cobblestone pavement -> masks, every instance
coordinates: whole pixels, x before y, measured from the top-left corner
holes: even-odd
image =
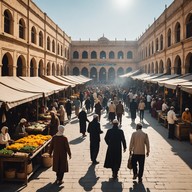
[[[101,141],[99,154],[97,159],[100,163],[94,166],[91,164],[89,152],[89,136],[83,139],[79,131],[79,126],[77,118],[72,118],[71,122],[66,125],[65,135],[68,137],[72,153],[72,158],[69,162],[70,171],[64,175],[64,183],[59,186],[54,184],[55,178],[55,172],[52,171],[52,168],[46,169],[40,168],[32,177],[29,181],[27,186],[23,186],[21,183],[17,183],[8,182],[0,184],[0,192],[7,192],[19,191],[26,192],[55,192],[59,191],[72,192],[90,191],[95,192],[119,192],[123,191],[130,192],[192,192],[192,146],[189,141],[167,140],[167,129],[161,126],[156,119],[152,118],[146,110],[145,115],[144,126],[143,130],[149,135],[151,150],[149,157],[146,158],[144,175],[143,178],[143,183],[138,183],[132,180],[132,172],[126,168],[128,156],[128,150],[123,155],[121,168],[119,172],[119,176],[118,180],[112,180],[111,170],[103,167],[107,147],[104,141],[104,137],[106,132],[112,125],[108,123],[107,119],[105,114],[102,114],[101,123],[101,127],[104,132],[101,136]],[[128,112],[123,117],[122,130],[123,128],[126,138],[127,146],[129,146],[130,137],[132,132],[135,131],[135,126],[131,126],[131,122]],[[89,120],[92,120],[92,114],[88,115]],[[135,123],[139,122],[138,116]]]

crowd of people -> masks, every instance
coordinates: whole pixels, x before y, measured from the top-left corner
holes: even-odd
[[[104,86],[100,87],[87,87],[86,90],[80,92],[79,97],[72,100],[68,99],[65,104],[59,105],[57,101],[54,101],[50,112],[51,118],[48,133],[53,136],[51,143],[49,152],[50,156],[53,156],[53,169],[56,173],[56,183],[61,184],[63,181],[64,173],[68,171],[68,167],[67,154],[71,159],[71,152],[67,137],[64,134],[64,126],[66,123],[70,123],[73,109],[75,116],[79,121],[80,132],[83,138],[87,136],[85,132],[88,132],[90,136],[90,158],[94,166],[98,164],[97,158],[100,147],[100,134],[103,133],[100,122],[102,114],[106,114],[109,124],[112,124],[112,128],[108,130],[104,138],[105,141],[108,147],[104,164],[104,168],[111,168],[112,172],[112,176],[115,180],[118,176],[118,172],[121,166],[122,154],[122,148],[125,153],[127,149],[126,141],[122,127],[123,123],[122,118],[126,111],[131,114],[130,115],[132,127],[136,127],[136,131],[132,135],[129,146],[129,152],[132,157],[133,173],[133,179],[138,178],[138,182],[142,182],[144,168],[145,156],[148,156],[150,151],[149,139],[147,134],[142,131],[142,126],[145,111],[148,110],[152,117],[157,117],[157,111],[160,110],[167,115],[168,127],[168,139],[174,139],[174,130],[175,122],[179,120],[175,112],[175,103],[164,99],[160,96],[150,94],[146,91],[142,91],[133,89],[124,89],[121,87],[116,87],[111,85],[110,87]],[[8,127],[4,127],[1,129],[0,140],[0,147],[2,148],[14,142],[8,133]],[[25,128],[27,121],[26,119],[22,118],[19,123],[16,129],[14,138],[19,138],[27,135]],[[186,123],[191,125],[192,117],[189,108],[186,107],[184,112],[182,114],[181,119]],[[137,112],[139,113],[140,123],[135,124],[135,120],[137,116]],[[92,122],[87,118],[87,113],[93,116]]]

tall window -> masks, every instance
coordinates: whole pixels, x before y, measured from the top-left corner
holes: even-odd
[[[91,54],[91,59],[96,59],[97,58],[97,54],[96,51],[92,51]]]
[[[63,46],[61,44],[61,56],[63,56]]]
[[[100,54],[100,59],[106,59],[106,52],[105,51],[101,51]]]
[[[74,51],[73,54],[73,59],[79,59],[79,53],[76,51]]]
[[[180,38],[181,28],[180,23],[177,23],[175,29],[175,41],[176,43],[180,42]]]
[[[5,10],[4,13],[4,32],[11,34],[11,14],[7,11],[9,10]]]
[[[83,51],[82,55],[82,59],[87,59],[88,58],[88,54],[87,51]]]
[[[160,50],[163,50],[163,35],[161,35],[160,38]]]
[[[31,42],[35,44],[36,42],[36,32],[35,27],[32,27],[31,30]]]
[[[133,58],[133,54],[132,51],[128,51],[127,54],[127,59],[132,59]]]
[[[192,37],[192,15],[191,13],[188,17],[186,24],[186,38]]]
[[[55,52],[55,41],[53,39],[52,44],[52,52],[56,53]]]
[[[42,47],[43,47],[43,34],[41,30],[39,33],[39,46]]]
[[[60,52],[60,47],[58,42],[57,49],[57,53],[59,56]]]
[[[124,52],[120,51],[118,53],[118,59],[123,59],[124,57],[123,53]]]
[[[109,55],[109,59],[114,59],[115,57],[115,55],[113,51],[110,51]]]
[[[50,50],[50,39],[51,38],[47,37],[47,50],[51,51]]]
[[[154,42],[152,40],[152,56],[154,53]]]
[[[168,40],[168,47],[172,46],[171,45],[171,29],[168,30],[168,36],[167,34]]]
[[[158,38],[156,38],[156,52],[159,51],[159,45]]]
[[[25,26],[24,22],[21,18],[19,21],[19,38],[20,38],[24,39],[25,37],[24,38],[25,34],[24,35]]]

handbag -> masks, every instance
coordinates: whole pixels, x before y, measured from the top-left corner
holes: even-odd
[[[132,169],[133,168],[132,165],[132,155],[130,155],[128,159],[127,166],[128,169]]]

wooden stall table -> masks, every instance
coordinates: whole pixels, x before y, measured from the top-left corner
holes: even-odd
[[[0,156],[0,172],[1,180],[2,182],[7,181],[20,181],[25,183],[26,185],[28,181],[28,180],[35,171],[40,167],[41,163],[40,159],[41,155],[45,152],[47,147],[49,144],[51,140],[52,139],[49,139],[42,145],[34,151],[35,152],[30,154],[30,153],[25,156],[18,156],[14,155],[9,157],[5,156]],[[8,168],[12,168],[10,167],[15,167],[12,169],[17,169],[18,167],[22,167],[22,171],[24,172],[24,176],[22,178],[18,178],[17,179],[16,174],[14,178],[6,178],[5,176],[5,172]],[[28,174],[27,169],[29,161],[30,162],[32,162],[33,168],[32,167],[32,172]],[[17,153],[16,151],[15,155]]]
[[[190,124],[187,124],[183,122],[178,122],[177,124],[176,122],[175,131],[175,137],[180,140],[189,140],[189,134],[190,128]]]
[[[160,112],[158,114],[158,122],[166,128],[168,127],[167,117],[164,113]]]

